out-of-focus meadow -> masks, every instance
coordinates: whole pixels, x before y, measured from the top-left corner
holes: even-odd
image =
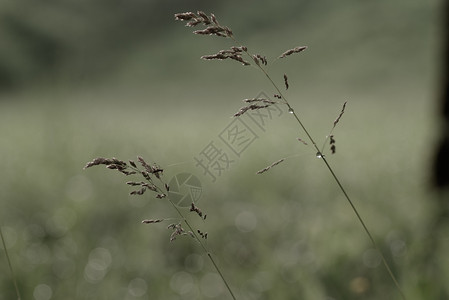
[[[200,247],[188,237],[169,242],[168,224],[142,225],[142,219],[176,217],[175,211],[165,202],[146,193],[143,197],[130,196],[125,177],[100,167],[83,170],[85,163],[98,156],[132,159],[139,155],[164,167],[166,181],[183,172],[194,174],[201,182],[202,193],[197,205],[208,214],[206,222],[193,218],[195,225],[208,233],[207,243],[239,299],[397,299],[401,298],[356,217],[312,147],[303,145],[296,138],[307,138],[284,107],[262,126],[249,125],[257,138],[237,156],[224,146],[223,138],[244,98],[256,97],[262,91],[271,97],[275,92],[257,68],[243,66],[233,61],[202,61],[198,57],[232,47],[231,40],[193,35],[183,23],[174,21],[173,13],[201,10],[215,13],[220,23],[231,28],[238,40],[254,53],[266,55],[270,63],[286,49],[307,44],[307,51],[275,62],[268,70],[282,87],[284,73],[289,76],[290,89],[284,93],[320,145],[328,133],[345,100],[348,108],[334,132],[338,152],[326,155],[391,264],[408,299],[444,299],[449,272],[447,228],[435,225],[438,200],[428,181],[438,124],[438,89],[441,1],[354,1],[227,1],[219,4],[208,1],[1,1],[0,5],[0,199],[0,222],[23,299],[226,299],[230,298]],[[213,180],[196,163],[212,141],[234,161]],[[2,246],[0,264],[0,299],[15,299],[14,287]],[[254,172],[285,156],[289,159],[261,176]]]

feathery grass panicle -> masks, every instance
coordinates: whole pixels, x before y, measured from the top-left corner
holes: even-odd
[[[198,10],[197,14],[191,13],[193,12],[179,13],[175,14],[175,20],[184,21],[190,21],[185,25],[188,27],[194,27],[200,24],[207,26],[206,28],[201,30],[197,30],[192,33],[202,35],[213,35],[221,37],[232,37],[233,35],[232,31],[230,28],[222,26],[219,24],[216,18],[212,13],[210,17],[203,12]]]
[[[202,241],[202,239],[207,239],[207,232],[203,233],[199,231],[198,236],[192,226],[181,210],[170,198],[168,194],[170,186],[162,180],[163,170],[159,165],[155,163],[151,165],[146,162],[144,158],[138,155],[137,160],[139,165],[129,159],[129,164],[116,158],[106,158],[102,157],[96,158],[86,164],[84,170],[93,166],[104,165],[109,169],[117,170],[126,175],[133,175],[137,177],[141,177],[140,180],[134,180],[126,181],[127,185],[133,187],[141,187],[138,189],[130,192],[131,195],[142,195],[149,190],[154,193],[156,198],[165,200],[171,205],[178,215],[180,222],[170,224],[167,228],[172,230],[170,237],[170,242],[172,242],[181,236],[187,235],[196,240],[204,252],[207,256],[224,283],[227,289],[234,300],[236,299],[228,283],[210,251]],[[197,213],[204,221],[207,217],[193,202],[190,210]],[[162,222],[168,219],[164,218],[159,218],[155,219],[146,219],[141,222],[144,224],[153,224]],[[193,18],[193,16],[188,14],[184,14],[179,18],[186,19]],[[185,230],[182,226],[183,222],[190,230]],[[201,19],[205,16],[201,14]]]

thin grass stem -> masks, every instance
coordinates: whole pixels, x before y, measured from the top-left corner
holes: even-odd
[[[167,199],[176,211],[177,213],[187,226],[195,239],[198,242],[202,249],[208,257],[217,272],[220,276],[228,291],[233,299],[236,300],[236,298],[231,288],[218,265],[212,256],[212,254],[208,249],[206,246],[198,236],[197,234],[184,215],[180,210],[167,195]],[[165,184],[160,177],[159,180],[165,187]],[[158,187],[157,188],[162,194],[163,190]]]
[[[0,225],[0,234],[3,246],[8,264],[12,278],[14,284],[17,297],[18,300],[20,300],[21,299],[19,290],[17,282],[13,269],[12,265],[8,252],[5,241],[4,236]]]
[[[377,244],[371,233],[368,228],[363,219],[338,178],[334,171],[318,146],[312,136],[306,128],[296,112],[283,94],[278,86],[273,80],[264,67],[260,64],[255,64],[263,73],[274,88],[283,101],[288,108],[289,112],[292,113],[297,122],[312,144],[317,152],[317,156],[319,156],[325,164],[327,168],[353,210],[357,217],[365,232],[368,236],[373,246],[381,257],[382,262],[400,294],[403,299],[408,300],[407,299],[401,288],[386,259],[380,248]],[[247,50],[243,51],[251,58],[254,56]],[[230,37],[232,38],[236,44],[239,44],[234,36]]]
[[[200,245],[203,250],[207,255],[209,259],[212,263],[217,272],[220,276],[230,294],[234,300],[236,300],[236,298],[231,289],[230,286],[224,276],[219,267],[212,256],[211,252],[209,251],[202,241],[198,236],[193,228],[176,205],[172,202],[170,198],[167,197],[168,200],[177,212],[178,214],[190,230],[192,233],[194,237]]]

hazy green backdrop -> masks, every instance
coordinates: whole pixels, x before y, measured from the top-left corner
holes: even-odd
[[[202,10],[214,13],[222,25],[230,26],[239,42],[253,52],[265,55],[270,63],[286,49],[307,44],[307,51],[269,65],[269,71],[282,87],[284,72],[291,83],[286,95],[318,142],[324,141],[345,100],[348,108],[335,131],[337,154],[326,154],[385,253],[409,299],[446,299],[445,284],[449,281],[448,228],[434,225],[439,206],[428,180],[438,125],[438,91],[441,1],[396,0],[242,1],[91,1],[29,1],[3,0],[0,4],[0,222],[23,299],[230,299],[200,248],[189,238],[169,242],[168,224],[141,225],[143,219],[176,216],[165,202],[148,195],[136,198],[123,182],[130,180],[103,168],[82,170],[86,162],[98,156],[134,159],[138,154],[165,167],[165,180],[185,171],[200,178],[203,193],[197,205],[208,214],[206,222],[194,219],[196,226],[209,233],[207,241],[239,299],[401,299],[351,209],[312,148],[296,141],[306,138],[286,110],[257,131],[258,138],[213,182],[195,164],[194,158],[229,125],[242,100],[264,92],[271,97],[275,92],[257,68],[242,66],[233,61],[202,61],[199,57],[234,45],[229,39],[196,36],[172,15],[178,12]],[[2,246],[0,265],[0,299],[15,299],[14,288]],[[261,176],[254,173],[278,159],[289,157],[285,162]]]

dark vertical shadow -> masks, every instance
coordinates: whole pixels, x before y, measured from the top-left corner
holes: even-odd
[[[446,1],[445,6],[443,25],[444,34],[443,41],[444,48],[442,52],[443,65],[441,86],[442,92],[440,96],[441,97],[440,114],[440,118],[442,118],[441,135],[439,143],[436,151],[433,169],[433,182],[438,189],[449,189],[449,1]]]

